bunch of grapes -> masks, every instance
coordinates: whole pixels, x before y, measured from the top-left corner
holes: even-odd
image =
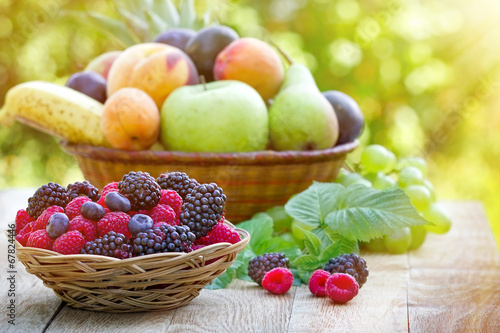
[[[366,244],[367,248],[376,251],[385,251],[397,254],[406,252],[407,250],[416,249],[422,245],[428,231],[440,234],[446,233],[451,228],[451,221],[445,213],[436,203],[436,197],[433,185],[426,177],[427,171],[427,163],[422,157],[406,157],[398,159],[393,152],[382,146],[374,144],[366,147],[362,152],[360,162],[352,172],[342,169],[336,181],[345,186],[353,184],[361,184],[381,190],[392,187],[399,187],[403,189],[413,205],[423,217],[435,225],[416,226],[403,228],[390,235],[386,236],[382,239],[375,239]]]

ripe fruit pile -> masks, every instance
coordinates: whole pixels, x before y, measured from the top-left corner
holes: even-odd
[[[362,152],[359,165],[355,166],[352,172],[342,169],[337,179],[339,183],[345,186],[356,184],[361,184],[381,190],[392,187],[399,187],[403,189],[412,204],[423,217],[435,225],[421,225],[408,228],[403,228],[390,235],[386,236],[382,239],[374,239],[365,245],[372,251],[385,251],[396,254],[404,253],[408,250],[417,249],[422,245],[428,231],[439,234],[445,234],[451,227],[451,220],[446,214],[436,203],[436,197],[432,183],[426,178],[427,170],[427,162],[421,157],[408,157],[397,159],[394,153],[382,146],[374,144],[366,147]]]
[[[189,252],[215,243],[224,242],[235,244],[241,240],[239,234],[231,227],[224,223],[224,211],[226,200],[223,190],[214,183],[200,184],[185,173],[173,172],[162,174],[156,179],[143,171],[126,173],[120,181],[107,184],[100,194],[97,188],[87,182],[78,182],[64,187],[58,184],[51,183],[41,186],[28,201],[28,207],[17,212],[15,221],[16,227],[16,240],[23,246],[42,248],[64,254],[87,254],[100,255],[123,259],[131,257],[166,252]]]

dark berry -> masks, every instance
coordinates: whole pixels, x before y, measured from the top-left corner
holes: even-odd
[[[191,250],[190,246],[195,239],[195,235],[189,231],[189,228],[185,226],[179,226],[161,225],[158,227],[154,227],[143,232],[141,232],[131,239],[132,251],[133,256],[139,256],[156,253],[169,252],[186,252]]]
[[[175,190],[184,201],[188,193],[193,189],[200,184],[197,181],[189,177],[186,173],[180,172],[171,172],[162,174],[157,178],[157,182],[161,187],[162,189],[167,190]]]
[[[275,268],[279,267],[288,268],[289,266],[289,260],[284,253],[268,253],[258,256],[250,260],[248,266],[248,274],[251,279],[260,285],[262,285],[262,280],[265,274]]]
[[[118,192],[109,192],[105,197],[105,203],[108,208],[112,211],[117,211],[126,212],[130,211],[131,207],[131,204],[129,200],[123,195]]]
[[[146,231],[148,229],[152,229],[154,224],[153,220],[150,216],[143,214],[134,214],[136,215],[132,216],[128,223],[128,228],[131,234],[133,235],[137,235],[138,233]]]
[[[107,234],[100,238],[96,238],[94,241],[86,242],[83,248],[80,253],[85,254],[101,255],[115,258],[124,259],[131,257],[131,247],[128,243],[127,238],[123,234],[113,231],[107,232]]]
[[[130,172],[123,176],[122,180],[118,183],[119,192],[123,195],[128,198],[131,204],[131,209],[135,211],[144,209],[148,210],[157,205],[160,200],[161,194],[161,188],[154,178],[145,172],[137,171],[139,172]]]
[[[33,196],[28,199],[28,206],[26,210],[28,215],[36,219],[42,214],[45,209],[51,206],[59,206],[65,208],[69,201],[68,193],[66,188],[56,183],[51,182],[45,185],[44,185],[37,189]]]
[[[47,234],[48,234],[50,238],[55,239],[57,238],[67,231],[69,224],[69,219],[67,215],[63,213],[53,213],[55,214],[51,215],[48,221],[46,228]]]
[[[223,193],[223,190],[214,183],[198,185],[187,195],[182,206],[182,212],[179,217],[180,225],[185,225],[189,227],[191,231],[195,234],[197,239],[201,238],[207,235],[222,217],[225,207],[226,197]]]
[[[337,273],[345,273],[350,275],[355,278],[360,288],[367,280],[369,273],[365,260],[357,255],[353,253],[349,254],[345,254],[338,256],[335,258],[331,258],[324,268],[324,270],[332,274]]]
[[[94,202],[85,202],[81,207],[80,212],[82,216],[88,219],[96,222],[100,220],[105,214],[105,208],[100,205]]]
[[[87,181],[82,181],[84,182],[76,182],[68,185],[67,188],[69,199],[70,201],[79,196],[86,196],[96,203],[99,199],[100,197],[99,190],[94,186]]]

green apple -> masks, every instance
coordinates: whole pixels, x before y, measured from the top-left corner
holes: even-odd
[[[183,86],[173,91],[164,102],[161,111],[161,141],[167,150],[193,152],[246,152],[264,150],[268,142],[268,115],[265,103],[255,89],[243,82],[230,80],[223,80],[197,85]]]

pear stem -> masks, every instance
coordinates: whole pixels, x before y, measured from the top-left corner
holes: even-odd
[[[206,82],[205,76],[204,75],[200,75],[200,80],[203,85],[204,91],[207,91]]]
[[[273,41],[268,42],[277,49],[280,54],[284,57],[289,65],[293,64],[294,62],[293,58],[281,48]]]

